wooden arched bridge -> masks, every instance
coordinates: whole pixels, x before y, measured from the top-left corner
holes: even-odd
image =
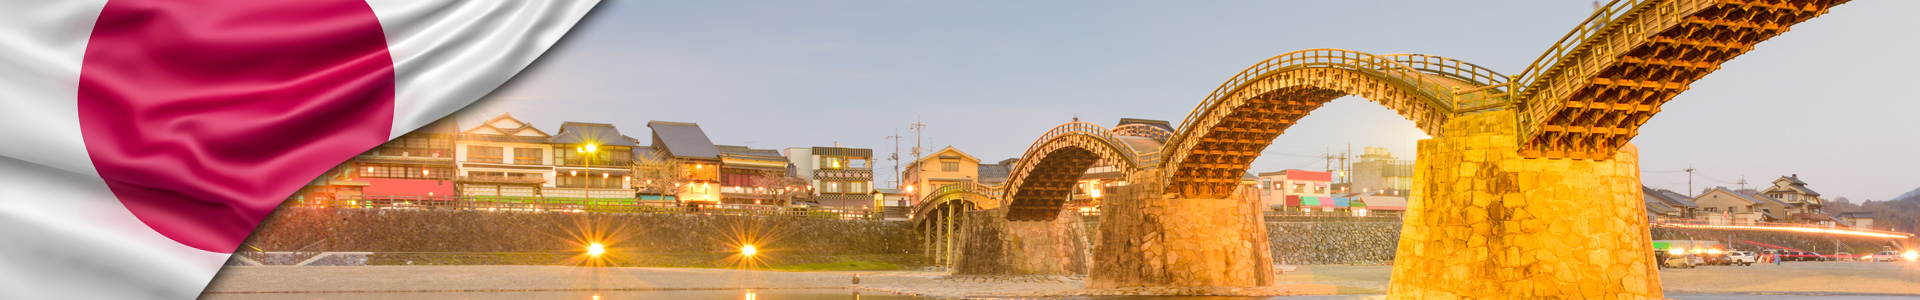
[[[1263,60],[1232,76],[1204,98],[1173,131],[1146,125],[1127,125],[1109,129],[1080,121],[1061,125],[1040,136],[1017,161],[1004,185],[955,184],[924,193],[915,216],[927,228],[951,237],[966,211],[997,211],[981,222],[1046,221],[1058,219],[1080,176],[1097,164],[1121,169],[1131,198],[1106,200],[1095,254],[1103,261],[1091,263],[1090,286],[1183,285],[1262,285],[1271,282],[1271,275],[1242,275],[1236,264],[1271,264],[1265,255],[1232,248],[1242,244],[1266,244],[1265,233],[1217,235],[1181,232],[1185,220],[1223,220],[1228,225],[1261,221],[1243,216],[1248,210],[1218,209],[1206,203],[1233,202],[1242,176],[1266,146],[1309,113],[1336,98],[1355,95],[1394,110],[1434,138],[1421,143],[1416,199],[1406,220],[1392,291],[1394,297],[1495,297],[1488,290],[1508,295],[1584,297],[1588,291],[1555,283],[1518,288],[1497,283],[1571,267],[1581,274],[1556,281],[1599,282],[1607,296],[1622,292],[1636,298],[1660,298],[1659,286],[1650,264],[1643,212],[1638,209],[1560,211],[1560,202],[1639,207],[1637,153],[1628,143],[1662,105],[1720,66],[1758,44],[1847,1],[1819,0],[1616,0],[1597,10],[1526,68],[1508,75],[1459,60],[1423,54],[1374,54],[1342,49],[1313,49],[1290,52]],[[1536,263],[1528,250],[1556,257],[1593,257],[1592,252],[1619,253],[1573,264]],[[1465,268],[1473,272],[1443,276],[1434,268]],[[947,238],[947,255],[967,251]],[[1197,260],[1228,260],[1226,270]],[[1562,224],[1579,227],[1582,232],[1560,232]],[[1262,228],[1260,224],[1222,228]]]

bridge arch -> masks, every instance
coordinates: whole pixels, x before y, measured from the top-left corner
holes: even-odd
[[[1253,160],[1278,136],[1297,121],[1330,100],[1345,96],[1359,96],[1392,109],[1413,122],[1429,135],[1440,136],[1439,128],[1450,118],[1466,110],[1504,108],[1507,77],[1472,64],[1437,56],[1414,54],[1377,55],[1342,49],[1309,49],[1278,55],[1245,69],[1221,85],[1192,111],[1166,143],[1159,164],[1167,184],[1165,192],[1177,194],[1182,198],[1221,198],[1231,193]]]
[[[1113,132],[1094,124],[1076,121],[1055,127],[1037,139],[1021,157],[1008,175],[1003,194],[1008,208],[1007,219],[1017,221],[1052,220],[1063,207],[1079,178],[1090,168],[1100,162],[1116,165],[1124,170],[1133,170],[1139,167],[1139,160],[1136,153],[1121,143]]]

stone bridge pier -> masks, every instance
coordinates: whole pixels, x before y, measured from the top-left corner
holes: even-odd
[[[1508,110],[1458,116],[1443,126],[1444,137],[1419,141],[1413,199],[1406,214],[1389,290],[1389,299],[1662,299],[1641,193],[1636,147],[1627,144],[1606,160],[1524,158],[1518,155],[1514,116]]]
[[[1203,287],[1210,286],[1268,286],[1274,283],[1274,272],[1267,234],[1259,200],[1253,190],[1242,190],[1225,199],[1177,199],[1162,193],[1163,184],[1150,181],[1160,177],[1148,170],[1133,177],[1148,179],[1124,186],[1110,187],[1101,208],[1102,220],[1099,225],[1100,238],[1094,245],[1092,269],[1086,285],[1090,288],[1108,288],[1146,286]]]

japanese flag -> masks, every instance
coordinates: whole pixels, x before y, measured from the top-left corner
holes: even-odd
[[[598,2],[591,0],[0,0],[0,299],[189,299],[197,296],[240,243],[283,199],[329,168],[372,147],[454,112],[493,90],[542,54]]]

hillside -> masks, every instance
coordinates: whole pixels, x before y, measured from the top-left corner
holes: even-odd
[[[1920,187],[1913,190],[1893,198],[1892,200],[1920,200]]]

